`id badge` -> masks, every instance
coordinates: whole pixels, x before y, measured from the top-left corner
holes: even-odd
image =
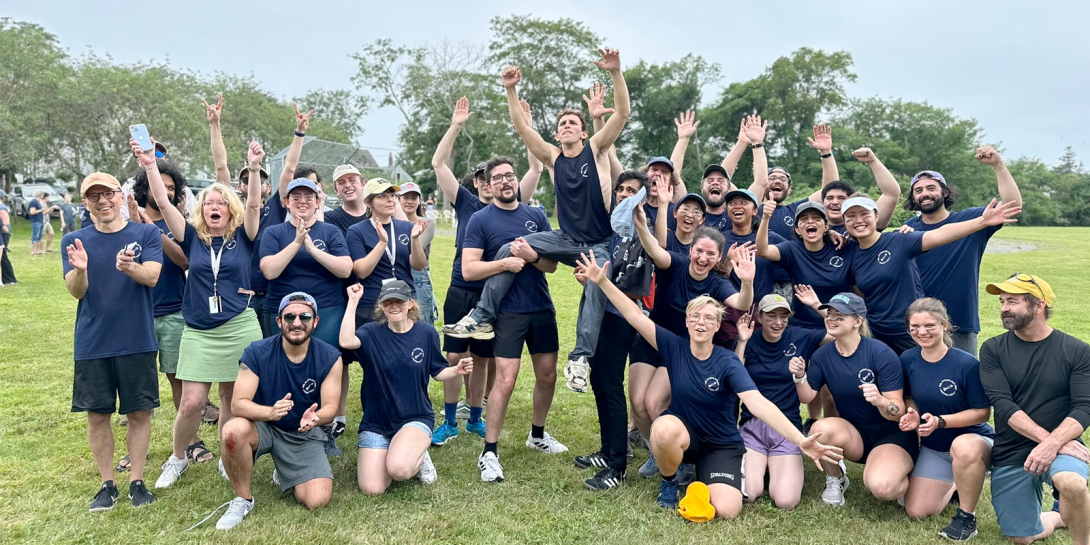
[[[215,315],[221,312],[221,300],[219,296],[209,296],[209,313]]]

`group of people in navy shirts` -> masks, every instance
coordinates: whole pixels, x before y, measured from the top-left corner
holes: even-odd
[[[501,73],[513,126],[527,147],[529,170],[520,176],[511,157],[493,156],[460,181],[449,166],[454,143],[471,115],[468,98],[461,98],[432,161],[439,187],[457,216],[454,265],[441,311],[431,285],[429,261],[435,226],[424,219],[419,186],[365,178],[350,164],[334,170],[333,188],[344,205],[328,211],[319,173],[298,162],[311,113],[296,112],[296,133],[275,192],[262,165],[264,150],[254,141],[233,189],[220,129],[223,100],[206,105],[218,182],[200,192],[192,215],[179,205],[187,181],[175,165],[132,142],[140,168],[129,203],[113,175],[94,172],[79,190],[95,224],[65,236],[62,244],[65,286],[77,300],[72,411],[87,412],[90,447],[103,480],[90,511],[110,510],[117,500],[111,413],[128,415],[129,497],[136,508],[156,500],[144,483],[152,410],[160,405],[156,362],[171,384],[176,408],[172,450],[152,488],[172,487],[192,465],[215,459],[197,433],[212,383],[219,385],[220,472],[235,489],[216,528],[233,528],[253,510],[253,461],[268,453],[274,461],[273,481],[308,508],[324,507],[331,499],[333,474],[327,457],[341,455],[336,439],[344,432],[351,362],[362,366],[357,476],[363,494],[384,494],[394,481],[435,482],[439,475],[428,451],[467,433],[485,439],[477,464],[483,482],[504,481],[498,443],[525,350],[534,368],[533,412],[525,447],[556,456],[569,448],[545,431],[558,376],[559,335],[547,278],[564,262],[582,285],[575,344],[563,369],[568,389],[594,394],[601,436],[597,451],[574,457],[575,466],[595,470],[584,485],[599,492],[624,485],[633,447],[650,451],[638,474],[662,477],[656,503],[696,522],[733,518],[766,491],[777,508],[791,510],[802,500],[806,457],[826,475],[822,502],[843,507],[850,484],[845,461],[863,464],[862,484],[876,499],[901,502],[910,518],[926,518],[956,502],[956,515],[938,534],[954,541],[977,535],[976,512],[988,474],[999,527],[1009,540],[1026,544],[1067,526],[1075,544],[1090,539],[1089,453],[1079,437],[1090,424],[1090,346],[1049,326],[1055,295],[1044,278],[1021,272],[985,286],[999,300],[1005,333],[979,344],[979,268],[989,238],[1022,210],[1019,189],[994,147],[980,147],[975,157],[996,172],[999,197],[987,206],[954,211],[955,190],[940,173],[924,170],[912,178],[903,206],[917,214],[896,231],[885,231],[902,196],[899,183],[869,148],[851,154],[872,170],[881,195],[875,200],[839,180],[829,127],[817,125],[810,143],[821,157],[822,188],[793,202],[791,173],[768,165],[763,144],[768,123],[753,115],[741,121],[737,142],[722,163],[705,167],[699,192],[689,192],[680,176],[687,147],[699,124],[690,111],[676,119],[678,142],[670,157],[654,157],[641,169],[625,170],[614,147],[632,110],[617,51],[605,48],[596,64],[612,77],[613,109],[604,108],[605,87],[596,84],[585,97],[593,131],[579,108],[558,112],[553,146],[533,129],[529,105],[518,96],[521,71],[509,66]],[[555,188],[558,230],[540,208],[527,205],[546,169]],[[743,189],[730,181],[744,152],[752,152],[754,183]],[[437,427],[428,390],[431,379],[443,382],[443,416]],[[1042,486],[1053,488],[1055,510],[1042,513]],[[443,341],[433,324],[441,312]]]

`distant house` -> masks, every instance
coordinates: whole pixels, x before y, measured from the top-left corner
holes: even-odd
[[[413,176],[395,162],[394,153],[389,153],[386,166],[380,166],[371,151],[354,145],[331,142],[309,136],[304,138],[303,148],[300,159],[300,164],[305,164],[318,170],[324,180],[330,178],[334,169],[341,164],[352,164],[370,177],[381,176],[395,183],[405,183],[413,180]],[[289,148],[284,148],[270,160],[270,176],[274,181],[279,178]]]

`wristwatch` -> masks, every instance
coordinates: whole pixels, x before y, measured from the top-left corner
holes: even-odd
[[[944,418],[940,415],[936,415],[937,421],[938,421],[937,426],[938,429],[944,429],[946,426],[946,422]]]
[[[793,375],[792,374],[792,379],[795,384],[800,384],[806,381],[807,377],[808,376],[804,373],[801,377],[797,377]]]

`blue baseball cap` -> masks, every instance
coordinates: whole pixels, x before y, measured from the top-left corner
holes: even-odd
[[[684,203],[692,201],[696,203],[699,207],[702,212],[706,213],[706,208],[707,206],[706,201],[701,194],[697,193],[689,192],[679,200],[677,204],[679,206]]]
[[[657,156],[652,158],[651,158],[647,165],[649,167],[655,164],[663,164],[667,166],[671,172],[675,172],[675,168],[673,162],[669,158],[661,156]]]
[[[317,314],[318,310],[315,299],[310,295],[304,292],[298,291],[289,294],[283,297],[280,302],[278,310],[278,314],[282,313],[284,309],[292,303],[296,302],[306,304],[312,307],[313,311]]]
[[[287,188],[286,195],[291,193],[295,188],[305,188],[310,190],[317,194],[319,190],[316,184],[308,178],[296,178],[289,183]]]
[[[832,308],[845,315],[855,315],[865,319],[867,315],[867,310],[863,298],[854,293],[848,292],[843,292],[832,297],[829,302],[820,306],[818,310],[825,310]]]
[[[734,197],[738,196],[742,196],[750,200],[756,205],[759,203],[754,193],[747,189],[735,189],[726,193],[724,197],[724,201],[728,202]]]

